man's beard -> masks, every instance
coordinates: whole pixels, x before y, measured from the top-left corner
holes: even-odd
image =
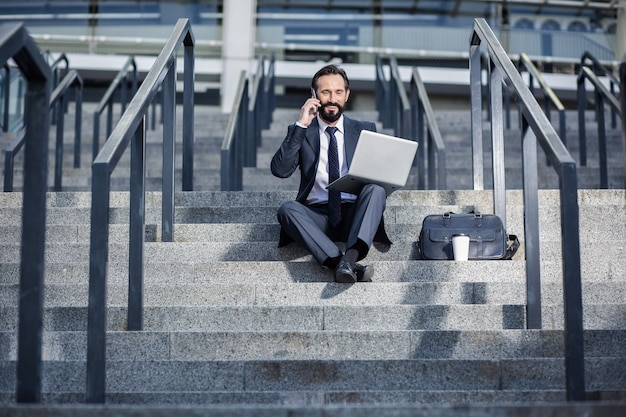
[[[338,120],[344,111],[344,107],[336,103],[329,102],[324,104],[320,108],[320,115],[323,120],[327,122],[332,123]],[[337,108],[337,111],[334,113],[330,113],[326,108],[330,106],[333,106]]]

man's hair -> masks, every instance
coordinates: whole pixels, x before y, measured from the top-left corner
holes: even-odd
[[[349,80],[346,73],[343,69],[338,66],[334,64],[330,64],[320,69],[313,77],[311,83],[311,87],[315,90],[317,90],[317,82],[320,77],[327,75],[340,75],[343,77],[345,85],[345,89],[349,91]]]

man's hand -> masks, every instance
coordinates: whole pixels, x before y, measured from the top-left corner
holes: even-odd
[[[306,101],[301,108],[300,115],[298,121],[298,123],[304,126],[309,126],[313,119],[316,117],[318,109],[321,105],[321,102],[317,98],[311,97]]]

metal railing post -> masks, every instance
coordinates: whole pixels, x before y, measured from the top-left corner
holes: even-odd
[[[188,34],[184,41],[184,69],[185,67],[183,82],[183,123],[182,140],[183,144],[182,157],[183,163],[182,170],[182,191],[192,191],[194,187],[193,175],[194,171],[194,77],[195,70],[194,47],[194,41],[192,35]]]
[[[77,119],[81,114],[80,109],[82,106],[82,94],[83,82],[76,70],[70,70],[52,93],[50,100],[50,109],[56,117],[55,170],[53,191],[62,191],[62,185],[63,161],[64,127],[64,123],[68,98],[68,91],[71,86],[75,85],[78,99],[76,105],[78,110],[76,115],[75,122],[74,155],[74,167],[80,159],[80,154],[81,130],[80,125],[83,120]]]
[[[604,107],[604,99],[602,95],[596,91],[595,103],[598,131],[599,162],[600,176],[600,188],[604,189],[608,189],[608,175],[607,152],[607,144],[605,120]]]
[[[100,120],[100,116],[96,111],[93,115],[93,133],[92,138],[93,136],[92,149],[92,160],[95,159],[98,153],[99,149],[99,142]]]
[[[83,91],[83,85],[82,80],[79,76],[78,79],[80,82],[80,88],[75,88],[75,124],[74,129],[75,133],[74,142],[74,168],[80,168],[81,164],[81,156],[82,124]]]
[[[586,128],[585,114],[587,102],[586,97],[585,78],[583,77],[581,72],[577,78],[577,106],[578,114],[579,148],[579,157],[581,166],[586,166],[587,162]]]
[[[526,299],[527,329],[542,329],[541,287],[540,252],[539,219],[537,149],[537,140],[533,132],[529,127],[526,118],[522,118],[522,144],[524,197],[524,247],[526,255]]]
[[[585,401],[584,350],[580,258],[579,223],[576,164],[524,81],[484,19],[475,19],[473,32],[470,41],[470,46],[473,121],[479,122],[477,111],[480,98],[477,89],[478,79],[472,76],[476,74],[476,62],[473,58],[480,43],[485,42],[488,50],[491,70],[490,94],[493,123],[492,130],[502,129],[499,99],[503,82],[513,91],[521,108],[523,137],[524,195],[524,231],[526,250],[526,275],[528,307],[527,327],[540,325],[540,271],[538,223],[538,186],[536,178],[536,146],[530,143],[534,136],[542,147],[560,179],[561,205],[561,238],[564,300],[565,344],[564,349],[566,373],[565,383],[567,399],[571,401]],[[482,138],[482,129],[478,130],[472,125],[473,143]],[[498,141],[494,146],[493,152],[500,154]],[[494,188],[494,205],[497,198]],[[501,75],[494,76],[494,71]],[[498,131],[491,135],[499,135]]]
[[[13,181],[14,183],[13,173],[15,156],[24,145],[24,131],[22,130],[18,135],[5,150],[5,156],[4,179],[4,192],[13,192]]]
[[[418,155],[416,159],[418,166],[418,189],[425,189],[424,172],[424,150],[425,144],[428,151],[428,189],[447,189],[446,169],[446,152],[444,143],[425,87],[422,81],[417,68],[413,68],[411,78],[409,108],[410,107],[411,130],[410,137],[422,144],[418,148]],[[428,140],[424,141],[424,132]]]
[[[411,121],[412,121],[412,130],[411,137],[418,142],[419,146],[418,146],[415,163],[417,166],[418,177],[417,188],[421,190],[426,189],[426,163],[425,158],[426,156],[424,143],[426,143],[425,139],[424,118],[424,106],[422,102],[419,98],[419,94],[418,87],[416,82],[412,82],[411,85],[410,95],[411,103],[413,109]]]
[[[390,84],[385,77],[383,65],[383,60],[381,56],[377,54],[375,63],[376,71],[375,85],[376,87],[375,96],[376,106],[381,118],[381,121],[384,128],[390,127],[392,123],[391,118],[392,114],[390,106],[391,99]]]
[[[624,156],[624,185],[626,188],[626,54],[620,64],[619,70],[620,80],[620,102],[622,111],[621,113],[622,135],[622,149],[625,149]]]
[[[241,122],[247,114],[248,103],[247,99],[249,82],[245,71],[241,71],[239,81],[235,96],[236,98],[233,104],[221,149],[220,181],[221,191],[240,191],[242,184],[243,155],[241,150],[242,146],[241,142],[244,134],[245,120]]]
[[[620,85],[620,80],[614,75],[612,70],[604,66],[598,58],[588,51],[585,51],[582,55],[580,61],[581,67],[586,66],[590,67],[594,75],[607,77],[609,81],[609,88],[604,93],[612,97],[616,96],[614,91],[615,85]],[[612,128],[616,128],[616,119],[619,112],[618,108],[612,107],[611,116],[611,124]]]
[[[502,103],[503,91],[502,87],[503,83],[503,78],[501,72],[495,68],[493,63],[490,59],[490,105],[491,123],[492,157],[493,195],[494,214],[500,217],[506,230],[506,193],[504,155],[504,142],[503,107]]]
[[[43,293],[45,260],[46,220],[46,200],[48,169],[48,147],[50,118],[49,105],[51,90],[50,86],[51,72],[36,45],[22,24],[2,24],[0,28],[0,53],[5,61],[12,58],[27,80],[26,109],[24,117],[25,135],[25,147],[21,242],[17,345],[16,400],[20,403],[41,402],[42,378]]]
[[[61,191],[62,187],[63,157],[64,122],[64,115],[65,101],[66,97],[65,93],[61,93],[55,105],[53,105],[53,109],[56,109],[55,113],[56,115],[56,133],[55,154],[54,185],[53,187],[54,191]]]
[[[4,132],[8,132],[9,128],[10,102],[10,94],[11,74],[10,67],[6,64],[3,65],[5,75],[3,81],[3,89],[2,87],[3,95],[3,112],[2,123]]]
[[[86,403],[104,403],[106,387],[106,329],[107,287],[106,276],[109,247],[109,215],[110,175],[108,162],[93,162],[92,167],[92,191],[89,272],[89,295],[87,337],[86,392]]]
[[[482,96],[482,58],[480,48],[479,38],[476,36],[471,40],[469,56],[471,105],[472,154],[473,190],[484,190],[483,157],[483,144],[482,139],[483,135]]]
[[[162,196],[162,242],[170,242],[174,241],[174,195],[175,173],[175,146],[176,124],[176,61],[173,59],[166,76],[162,88],[164,98],[163,103],[166,117],[163,122],[163,145],[162,187],[163,191]]]
[[[585,81],[589,81],[594,86],[595,109],[597,124],[599,148],[600,188],[608,189],[608,178],[607,145],[604,106],[605,102],[609,104],[613,110],[621,115],[623,112],[619,101],[612,95],[608,89],[598,78],[590,68],[586,67],[581,67],[577,80],[579,96],[579,134],[581,142],[581,154],[582,154],[585,135],[584,109],[586,106],[586,93],[584,89]]]
[[[165,96],[168,109],[165,132],[172,131],[174,124],[171,109],[175,109],[175,57],[181,44],[193,48],[194,39],[188,19],[179,19],[174,29],[152,67],[115,128],[92,163],[92,190],[90,268],[87,342],[87,402],[104,403],[106,383],[106,283],[108,252],[110,176],[130,142],[131,152],[129,251],[129,281],[128,320],[130,329],[142,328],[143,292],[143,250],[145,235],[145,145],[146,116],[162,84],[167,83]],[[174,199],[174,186],[163,187],[162,194],[167,204]],[[173,211],[162,213],[162,221],[173,225]],[[172,149],[173,138],[164,132],[164,148]],[[175,157],[164,157],[163,164],[173,164]],[[164,168],[164,172],[173,172],[173,167]],[[193,77],[186,76],[193,88]],[[187,65],[184,72],[192,70],[193,66]]]
[[[145,115],[136,129],[130,142],[131,152],[129,234],[129,264],[128,309],[127,318],[129,331],[139,331],[143,329],[144,257],[144,247],[145,235],[144,231],[145,219],[145,179],[146,173],[145,150]],[[166,138],[168,134],[164,133],[163,151],[164,155],[164,174],[167,169],[165,155],[172,150],[164,149],[172,146],[173,138]],[[168,180],[164,178],[164,191]],[[167,199],[165,191],[162,198]],[[167,78],[172,78],[168,74]]]
[[[562,184],[560,195],[561,209],[562,251],[564,314],[566,390],[567,401],[585,401],[585,372],[584,349],[583,316],[581,273],[578,195],[576,164],[572,161],[560,166],[560,176]]]

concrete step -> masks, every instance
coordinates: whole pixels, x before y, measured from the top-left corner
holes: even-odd
[[[145,263],[145,283],[177,284],[177,282],[202,283],[209,285],[215,283],[232,284],[254,282],[277,284],[299,282],[333,282],[332,272],[320,267],[310,259],[291,261],[260,261],[220,260],[207,262],[200,260],[185,261],[177,260],[150,259]],[[515,282],[524,280],[525,267],[522,261],[473,261],[465,263],[445,261],[433,261],[411,260],[407,261],[387,260],[372,260],[368,258],[367,263],[375,268],[374,282]],[[45,270],[49,272],[45,282],[61,284],[85,284],[88,279],[88,258],[81,262],[73,261],[47,263]],[[581,265],[583,282],[609,282],[622,283],[626,276],[626,272],[623,262],[605,261],[600,265],[596,262],[584,258]],[[124,283],[128,281],[128,262],[125,258],[117,261],[109,261],[108,278],[110,283]],[[562,284],[561,261],[557,261],[545,261],[541,263],[542,282]],[[13,262],[0,263],[0,282],[6,285],[17,284],[19,280],[19,263],[16,258]]]
[[[278,249],[276,242],[177,242],[173,244],[169,242],[146,243],[144,254],[147,261],[201,263],[224,261],[242,262],[271,261],[311,261],[312,257],[305,249],[295,243]],[[392,245],[374,244],[367,257],[368,262],[377,261],[406,261],[419,259],[414,241],[398,241]],[[46,262],[53,263],[60,262],[69,263],[89,259],[89,243],[48,243],[45,249]],[[597,265],[598,258],[611,263],[619,271],[624,271],[615,262],[621,258],[624,246],[616,246],[615,242],[592,242],[584,245],[583,262],[590,262]],[[561,259],[561,244],[556,242],[547,242],[541,245],[541,256],[544,261],[557,261]],[[128,243],[109,243],[109,262],[125,262],[128,257]],[[0,257],[0,263],[15,263],[20,257],[20,245],[4,245]],[[487,261],[483,268],[492,265],[497,268],[500,263],[506,263],[511,261]],[[514,259],[519,259],[523,253],[518,251]],[[587,258],[592,256],[595,260]]]
[[[496,395],[503,391],[539,391],[562,390],[564,375],[563,361],[559,358],[539,359],[475,359],[443,360],[439,359],[421,360],[308,360],[296,361],[284,360],[262,361],[111,361],[107,363],[108,392],[130,394],[159,393],[226,393],[243,396],[250,392],[288,392],[353,393],[410,391],[414,392],[461,391],[490,391]],[[67,393],[84,393],[85,379],[85,364],[80,362],[50,361],[43,365],[43,392],[57,392],[55,387],[63,386]],[[585,363],[588,372],[590,390],[613,390],[621,386],[626,369],[623,361],[617,358],[590,358]],[[0,383],[0,392],[11,391],[15,385],[15,362],[0,362],[2,373],[11,376]],[[166,374],[168,378],[156,377]]]
[[[252,306],[266,307],[299,306],[376,306],[399,305],[462,305],[485,304],[524,304],[526,300],[526,289],[523,279],[510,282],[430,282],[408,283],[377,282],[347,290],[344,285],[328,282],[324,283],[266,284],[255,282],[247,284],[189,283],[182,282],[174,284],[149,283],[143,293],[145,307],[209,306],[215,307]],[[583,286],[583,306],[594,304],[619,307],[626,298],[626,280],[619,282],[584,281]],[[88,303],[88,284],[46,284],[44,302],[45,307],[86,307]],[[562,288],[556,281],[542,284],[542,306],[561,305],[563,301]],[[111,306],[126,306],[128,298],[128,284],[110,284],[107,289],[107,304]],[[18,305],[19,287],[15,285],[1,285],[0,306],[7,307]]]
[[[132,332],[113,331],[107,332],[107,361],[195,360],[200,361],[249,360],[322,360],[329,357],[338,360],[383,360],[436,359],[442,357],[442,351],[452,360],[469,359],[561,358],[563,354],[564,338],[563,330],[509,330],[473,331],[420,330],[414,331],[297,331],[275,332],[271,331],[239,332],[136,331]],[[86,332],[76,331],[45,331],[44,336],[43,361],[85,361],[87,342]],[[622,357],[626,355],[626,330],[585,330],[585,358],[601,358]],[[15,361],[17,357],[17,336],[10,332],[0,332],[0,361]]]
[[[199,393],[171,394],[167,393],[135,395],[113,394],[107,396],[107,405],[65,405],[58,407],[47,405],[15,405],[13,401],[5,408],[7,415],[18,417],[39,417],[48,416],[51,409],[59,416],[87,416],[96,413],[100,416],[138,417],[151,416],[212,417],[225,416],[254,417],[261,416],[284,417],[298,415],[317,417],[369,417],[385,415],[400,417],[464,417],[468,415],[487,417],[516,417],[522,415],[532,415],[536,417],[551,417],[557,415],[566,415],[570,417],[621,417],[626,409],[626,405],[619,403],[621,396],[613,392],[595,392],[590,396],[591,402],[565,403],[565,393],[557,390],[545,391],[501,391],[496,394],[490,391],[475,391],[471,393],[460,391],[438,391],[422,392],[402,391],[390,392],[370,391],[365,394],[336,392],[328,393],[311,392],[249,393],[240,397],[239,405],[223,405],[236,400],[235,396],[225,393]],[[45,394],[45,400],[55,402],[82,399],[83,395],[63,395]],[[592,401],[603,397],[603,402]],[[183,397],[186,404],[179,405]]]
[[[247,207],[268,206],[278,207],[283,201],[295,199],[296,190],[228,192],[217,191],[201,192],[176,192],[175,197],[176,206],[199,207],[213,206],[218,207],[245,206]],[[393,193],[387,198],[388,206],[421,206],[446,205],[473,206],[485,213],[489,213],[488,209],[493,208],[493,192],[489,190],[452,190],[400,190]],[[626,201],[626,191],[622,189],[606,190],[594,189],[578,191],[579,205],[624,205]],[[49,192],[47,196],[46,207],[91,207],[91,192]],[[559,190],[539,190],[539,206],[558,206],[560,202]],[[23,195],[19,193],[0,193],[0,207],[21,207]],[[129,192],[112,192],[110,198],[110,207],[129,207]],[[506,195],[507,207],[523,205],[523,190],[507,190]],[[161,192],[146,192],[146,207],[161,205]]]
[[[212,262],[192,261],[188,262],[156,260],[145,263],[145,284],[155,283],[175,285],[179,282],[213,284],[217,283],[228,284],[263,283],[270,284],[325,282],[332,282],[332,271],[322,268],[312,261],[230,261],[220,260]],[[497,266],[491,261],[476,261],[464,263],[443,261],[373,261],[368,263],[375,268],[375,282],[466,282],[468,276],[474,277],[477,282],[515,282],[523,280],[524,268],[520,261],[499,261]],[[52,284],[87,284],[89,261],[81,261],[47,263],[46,268],[48,275],[46,282]],[[122,284],[128,282],[128,261],[109,261],[108,279],[111,284]],[[0,263],[0,283],[4,285],[13,285],[19,282],[19,261]],[[563,279],[553,274],[544,274],[547,282]],[[616,280],[614,276],[603,275],[604,279],[610,282]],[[490,268],[497,268],[502,274],[494,274]]]
[[[214,283],[209,286],[204,283],[151,284],[144,289],[144,302],[146,307],[186,306],[322,306],[425,305],[486,304],[524,304],[526,297],[523,282],[469,283],[375,283],[357,286],[349,290],[343,285],[332,282],[318,283],[265,284],[257,282],[246,284],[220,284]],[[86,307],[88,303],[88,285],[46,284],[44,303],[47,307]],[[589,283],[589,299],[599,299],[615,290],[616,294],[603,301],[607,304],[620,303],[624,300],[618,285]],[[127,304],[128,285],[108,285],[107,304],[111,306],[123,306]],[[18,285],[1,285],[0,306],[10,307],[18,304]]]
[[[175,210],[175,233],[176,241],[212,241],[222,239],[226,241],[238,241],[245,238],[256,241],[265,237],[264,241],[276,241],[279,229],[276,218],[277,206],[216,206],[177,206]],[[626,205],[615,205],[584,204],[579,207],[581,240],[620,241],[626,230]],[[385,223],[392,240],[403,241],[415,241],[421,228],[421,222],[428,215],[447,212],[466,213],[478,208],[474,205],[440,205],[436,206],[398,205],[388,205],[385,214]],[[90,207],[77,207],[69,206],[49,208],[47,215],[47,225],[51,241],[67,240],[72,241],[88,240],[88,226],[90,219]],[[560,239],[560,209],[555,206],[541,206],[539,223],[542,240],[552,241]],[[0,242],[12,243],[16,241],[21,227],[21,207],[0,207],[1,215],[9,225],[1,227],[3,232]],[[160,238],[161,208],[149,204],[146,209],[147,241],[153,241]],[[522,206],[511,206],[507,211],[507,231],[523,239],[524,235],[523,210]],[[127,207],[112,207],[110,213],[111,231],[123,233],[122,225],[128,222],[129,212]]]
[[[447,146],[448,164],[451,169],[459,169],[464,166],[465,173],[459,175],[449,172],[449,186],[459,189],[470,189],[471,183],[465,178],[472,161],[466,157],[469,151],[468,133],[470,120],[467,114],[443,111],[437,114]],[[205,109],[202,105],[196,112],[203,117],[196,117],[196,167],[212,166],[214,170],[219,170],[219,147],[223,138],[226,117],[212,108]],[[278,111],[271,128],[263,132],[263,145],[259,150],[259,170],[267,168],[271,157],[284,136],[286,125],[293,121],[293,111]],[[65,190],[86,190],[90,186],[88,165],[91,159],[91,119],[86,117],[83,128],[83,147],[85,155],[82,166],[88,169],[74,172],[70,169],[64,175]],[[579,167],[579,183],[582,188],[594,188],[599,186],[599,172],[592,167],[597,167],[596,137],[597,133],[593,119],[593,111],[586,117],[589,121],[587,128],[588,134],[589,167]],[[506,155],[508,163],[507,185],[512,188],[521,188],[519,168],[511,169],[512,164],[519,164],[520,158],[519,142],[519,130],[514,122],[511,129],[505,131],[505,135],[513,140],[507,140]],[[147,178],[159,178],[160,154],[160,146],[158,142],[162,136],[159,125],[156,130],[148,130],[147,156],[150,161]],[[285,186],[294,188],[297,181],[276,181],[268,171],[261,178],[253,172],[245,176],[244,188],[249,190],[260,189],[278,189]],[[619,166],[623,164],[621,137],[620,129],[608,129],[609,144],[615,142],[616,150],[609,152],[609,157],[615,160],[610,166]],[[219,181],[219,171],[213,181],[206,183],[205,179],[212,176],[196,170],[196,188],[200,190],[218,190],[220,186]],[[578,157],[577,123],[570,123],[568,138],[568,144],[573,156]],[[65,153],[64,166],[71,167],[73,141],[72,132],[67,132],[65,139]],[[612,188],[623,188],[623,170],[613,168],[608,186]],[[114,173],[114,177],[127,177],[129,155],[124,155],[118,169]],[[541,181],[541,188],[556,188],[559,182],[548,167],[547,171],[552,177]],[[127,181],[116,181],[113,185],[114,189],[123,190],[128,189]],[[147,186],[149,190],[159,190],[159,185],[157,179],[149,180]],[[15,183],[18,190],[22,187],[21,172],[18,164]],[[376,120],[375,112],[356,113],[356,116]],[[576,120],[578,116],[576,111],[569,111],[568,119]],[[486,147],[486,156],[485,163],[489,165],[489,147]],[[486,186],[490,186],[490,178],[486,175]],[[539,170],[547,170],[540,163]],[[68,114],[68,120],[72,121],[72,115]],[[180,160],[180,148],[176,156]],[[486,144],[490,136],[486,135]],[[156,173],[149,172],[156,168]],[[409,186],[415,182],[410,180]],[[181,146],[179,139],[177,147]]]
[[[524,328],[525,305],[470,305],[449,306],[421,305],[354,306],[331,305],[327,306],[231,306],[221,307],[199,306],[149,307],[144,308],[144,329],[148,331],[235,331],[239,332],[254,331],[289,331],[322,330],[350,331],[431,330],[491,330]],[[85,331],[87,326],[87,307],[45,307],[44,329],[59,331]],[[107,331],[119,331],[126,329],[126,307],[107,307]],[[17,307],[2,307],[2,331],[16,331]],[[614,306],[609,313],[603,315],[602,322],[586,328],[595,329],[609,319],[615,320],[625,309]]]
[[[362,330],[372,331],[435,330],[492,330],[525,328],[525,305],[505,304],[410,305],[360,305],[289,306],[227,306],[223,307],[189,306],[144,307],[144,329],[150,331],[272,331],[327,330],[347,331]],[[587,304],[583,310],[583,321],[585,329],[608,330],[626,328],[622,319],[626,313],[626,304]],[[45,307],[44,329],[58,331],[85,331],[87,326],[87,307]],[[542,308],[542,329],[563,329],[563,308],[559,305],[549,305]],[[107,331],[119,331],[127,329],[126,320],[126,307],[107,307]],[[0,307],[3,315],[0,331],[17,331],[17,307]]]
[[[246,222],[276,224],[275,211],[282,202],[293,199],[295,192],[287,191],[264,192],[177,192],[175,199],[177,210],[177,222],[184,223]],[[392,194],[387,201],[386,223],[407,223],[420,224],[423,216],[447,211],[468,212],[473,209],[486,213],[492,212],[491,192],[487,191],[458,190],[454,191],[399,191]],[[610,219],[618,226],[622,221],[626,198],[623,190],[579,190],[579,199],[581,227],[584,231],[588,221],[591,228],[600,227]],[[51,208],[46,224],[89,224],[90,193],[70,193],[49,193],[47,206]],[[559,226],[558,190],[542,190],[539,199],[542,228]],[[21,214],[22,193],[2,193],[0,197],[0,208],[7,223],[15,225]],[[112,223],[127,222],[128,193],[112,193],[110,199]],[[518,221],[522,217],[521,190],[507,191],[507,222]],[[160,221],[160,193],[147,192],[146,197],[147,223]]]

